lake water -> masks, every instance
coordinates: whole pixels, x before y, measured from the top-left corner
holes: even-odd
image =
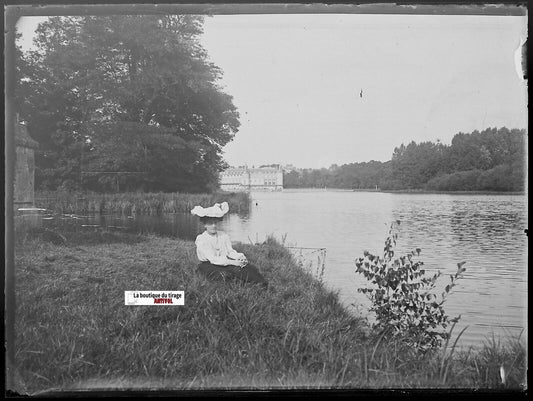
[[[441,287],[449,283],[449,275],[455,273],[459,262],[465,261],[466,272],[444,304],[447,314],[453,317],[462,315],[454,331],[455,336],[467,325],[459,345],[466,346],[477,346],[494,334],[496,338],[508,335],[527,337],[527,236],[524,231],[528,226],[527,197],[520,195],[400,194],[373,192],[298,190],[286,190],[282,192],[252,192],[253,203],[248,215],[229,214],[223,223],[223,229],[230,234],[233,241],[248,242],[262,241],[269,235],[285,241],[285,245],[306,248],[326,248],[326,261],[323,279],[328,287],[338,291],[342,302],[355,313],[365,314],[370,302],[356,289],[365,285],[365,278],[355,273],[355,258],[362,257],[365,250],[381,255],[385,239],[392,221],[401,220],[396,256],[418,248],[422,250],[420,256],[428,273],[439,270],[444,274],[439,280]],[[201,228],[194,216],[177,214],[162,216],[96,216],[88,220],[82,220],[84,224],[99,224],[123,229],[148,232],[152,231],[193,240]],[[311,263],[316,255],[313,249],[305,249]],[[437,295],[443,290],[439,286]]]

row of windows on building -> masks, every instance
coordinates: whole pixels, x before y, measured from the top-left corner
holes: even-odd
[[[266,189],[269,190],[279,190],[283,189],[283,175],[282,170],[278,169],[266,168],[249,169],[243,168],[231,168],[221,173],[220,177],[221,189],[230,190]]]

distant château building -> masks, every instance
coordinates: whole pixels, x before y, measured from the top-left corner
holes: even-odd
[[[245,166],[234,168],[229,168],[220,174],[220,186],[222,190],[229,191],[279,191],[283,190],[283,170],[279,167],[271,167],[249,168]]]

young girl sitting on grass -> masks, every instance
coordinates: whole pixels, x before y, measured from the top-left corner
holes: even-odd
[[[223,220],[223,216],[230,210],[227,202],[217,203],[213,206],[206,209],[200,206],[195,206],[190,213],[199,217],[205,228],[205,230],[202,234],[198,235],[195,242],[198,258],[201,262],[198,267],[198,271],[209,279],[216,280],[229,280],[234,279],[246,282],[260,284],[267,289],[268,283],[256,267],[250,265],[245,255],[233,249],[228,235],[222,231],[219,231],[217,226]]]

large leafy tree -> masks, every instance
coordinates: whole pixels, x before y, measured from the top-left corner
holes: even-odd
[[[424,142],[417,144],[413,141],[406,146],[402,144],[400,147],[396,147],[392,156],[391,162],[392,178],[398,187],[410,189],[418,188],[428,180],[437,174],[437,172],[444,170],[444,146],[438,142],[437,144],[430,142]]]
[[[121,188],[172,191],[206,191],[216,188],[218,174],[225,166],[222,156],[222,147],[232,140],[239,127],[238,114],[230,96],[222,91],[217,82],[221,76],[221,70],[210,62],[198,39],[202,31],[203,17],[188,15],[109,16],[54,17],[37,27],[36,49],[22,56],[19,65],[18,107],[33,136],[42,146],[36,160],[36,183],[53,188],[66,183],[87,186],[93,189],[109,190],[111,183],[121,182]]]

